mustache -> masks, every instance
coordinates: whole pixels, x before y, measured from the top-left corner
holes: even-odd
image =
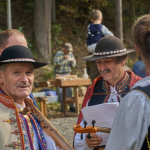
[[[102,74],[106,73],[110,73],[112,71],[109,69],[105,69],[105,70],[102,71],[101,69],[100,72]]]
[[[29,86],[32,85],[28,82],[21,82],[16,86]]]

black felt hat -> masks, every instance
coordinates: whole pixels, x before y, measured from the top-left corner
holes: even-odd
[[[26,47],[19,45],[13,45],[15,46],[11,46],[5,49],[4,50],[1,55],[0,60],[0,65],[2,65],[8,63],[23,62],[27,62],[27,63],[29,62],[33,64],[35,70],[36,69],[42,67],[46,65],[47,65],[47,63],[37,62],[35,61],[31,51]]]
[[[95,52],[92,53],[94,54],[83,58],[83,60],[88,61],[92,61],[104,58],[112,57],[116,57],[125,55],[132,52],[136,52],[132,49],[128,50],[125,49],[123,44],[120,39],[114,36],[106,36],[102,38],[98,41],[98,42],[95,49]]]

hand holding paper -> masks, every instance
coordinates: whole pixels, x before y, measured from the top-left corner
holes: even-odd
[[[96,122],[95,126],[98,127],[102,127],[111,128],[116,114],[117,109],[119,105],[118,101],[113,103],[106,103],[93,106],[86,107],[81,110],[83,114],[84,119],[87,123],[87,126],[92,126],[92,124],[91,124],[94,119]],[[108,133],[97,132],[98,137],[101,137],[102,139],[102,143],[99,145],[106,145],[107,140],[109,135]]]

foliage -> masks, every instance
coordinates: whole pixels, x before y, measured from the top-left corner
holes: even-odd
[[[53,65],[51,68],[51,71],[50,72],[46,74],[46,76],[49,80],[53,80],[55,78],[54,67]]]
[[[34,9],[34,2],[33,2],[29,1],[31,2],[26,2],[26,6],[29,8],[25,10],[26,13],[30,13],[28,12],[32,13]]]
[[[130,59],[128,59],[127,65],[129,68],[133,68],[134,62]]]
[[[51,44],[58,45],[62,44],[62,41],[58,39],[58,35],[59,36],[62,29],[61,24],[52,24],[51,31],[52,31],[52,35],[54,35],[54,39],[55,39],[54,43]]]
[[[83,26],[87,21],[88,19],[89,21],[89,14],[92,9],[101,9],[102,7],[107,5],[107,0],[76,0],[72,1],[66,0],[60,4],[59,3],[59,7],[60,11],[64,12],[67,16],[70,22],[71,21],[76,27],[77,22],[80,22]]]
[[[31,39],[25,39],[27,40],[27,44],[29,49],[32,50],[33,56],[36,57],[36,55],[34,51],[32,49],[33,45],[32,44]],[[24,28],[20,26],[18,29],[21,33],[24,33],[23,29]]]
[[[138,61],[138,55],[133,53],[131,54],[129,54],[128,57],[127,66],[132,69],[135,62]]]
[[[23,27],[19,27],[18,30],[19,31],[23,33]]]
[[[53,34],[54,34],[58,36],[58,34],[59,36],[62,29],[61,24],[52,24],[52,29],[51,27],[52,33]]]
[[[68,0],[63,0],[63,2],[60,0],[57,1],[57,2],[60,12],[64,13],[69,20],[75,27],[80,24],[83,25],[87,26],[87,23],[90,22],[89,14],[92,9],[99,9],[102,11],[103,15],[103,23],[107,25],[111,30],[111,28],[115,29],[115,0],[76,0],[72,1]],[[149,1],[147,0],[137,0],[139,1],[133,0],[122,0],[123,21],[123,25],[124,33],[128,31],[131,27],[136,18],[142,15],[150,13],[149,6]]]
[[[0,13],[7,11],[6,10],[6,1],[4,1],[0,0]]]
[[[44,81],[53,80],[55,77],[54,72],[54,68],[52,65],[51,67],[47,65],[47,66],[42,67],[38,69],[35,69],[34,72],[34,81],[43,82]]]

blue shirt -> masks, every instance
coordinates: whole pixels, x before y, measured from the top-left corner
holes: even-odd
[[[29,96],[33,101],[33,103],[37,109],[38,107],[34,98],[32,92],[31,93]]]
[[[133,69],[132,71],[137,75],[140,77],[144,78],[146,75],[146,70],[144,62],[141,60],[138,61],[134,64]]]

